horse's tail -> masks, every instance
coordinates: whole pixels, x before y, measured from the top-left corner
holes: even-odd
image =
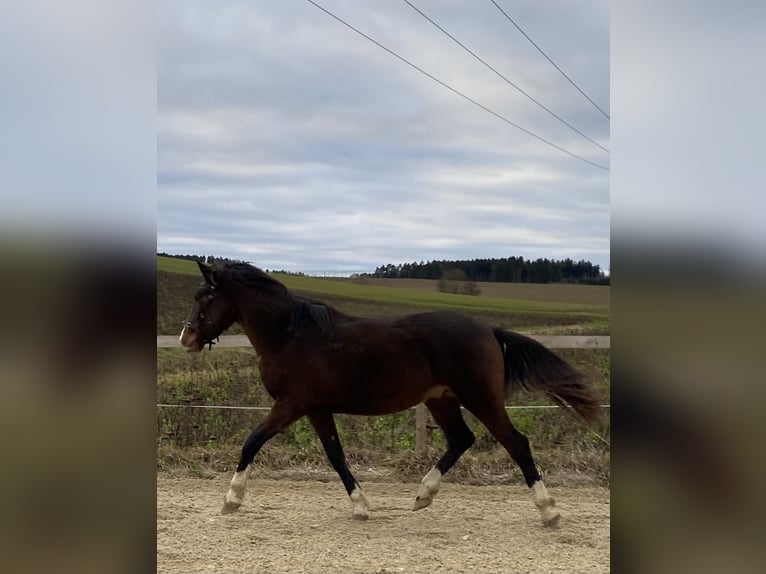
[[[595,422],[602,414],[594,392],[584,381],[582,375],[566,362],[540,343],[524,335],[497,328],[492,331],[503,350],[505,380],[512,392],[520,388],[527,391],[537,390],[543,392],[562,408],[572,407],[586,422]]]

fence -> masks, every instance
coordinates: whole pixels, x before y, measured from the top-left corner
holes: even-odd
[[[576,336],[572,335],[558,336],[532,335],[531,337],[549,348],[584,349],[592,349],[596,348],[605,349],[610,349],[610,336]],[[427,412],[425,406],[421,403],[415,407],[415,452],[422,452],[426,450],[428,437]],[[192,408],[246,410],[269,410],[269,407],[249,406],[195,405],[180,405],[163,403],[156,406],[160,408]],[[230,335],[221,337],[216,346],[223,348],[250,348],[251,344],[245,335]],[[182,348],[178,336],[157,336],[157,348]],[[507,409],[554,409],[559,407],[552,405],[531,405],[527,406],[508,406]],[[606,404],[601,407],[610,409],[610,405]]]
[[[531,337],[549,348],[599,348],[608,349],[610,346],[610,336],[569,336],[571,335],[560,336],[532,335]],[[251,344],[245,335],[229,335],[221,337],[216,346],[220,348],[250,348]],[[157,337],[157,348],[182,348],[178,335],[165,336],[161,335]]]

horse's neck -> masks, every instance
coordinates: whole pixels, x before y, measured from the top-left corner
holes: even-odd
[[[292,314],[292,302],[288,300],[276,302],[258,302],[261,304],[249,304],[240,308],[240,324],[257,352],[260,356],[279,349],[285,343]]]

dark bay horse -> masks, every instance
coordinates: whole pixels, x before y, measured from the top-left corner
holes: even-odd
[[[428,507],[439,488],[441,478],[473,443],[475,437],[462,418],[461,405],[476,416],[508,452],[520,468],[545,525],[554,527],[560,518],[552,497],[548,494],[534,463],[528,439],[511,424],[504,407],[507,394],[517,388],[542,391],[563,408],[572,408],[588,422],[597,419],[599,411],[595,395],[573,368],[541,344],[523,335],[486,326],[469,317],[451,312],[427,312],[389,320],[359,318],[346,315],[327,305],[293,295],[284,285],[252,265],[237,263],[210,266],[199,264],[205,282],[195,291],[193,308],[180,336],[182,346],[198,353],[235,322],[241,325],[259,357],[259,368],[264,386],[276,402],[265,419],[247,438],[234,476],[224,501],[222,513],[235,512],[243,502],[246,483],[254,457],[268,440],[300,418],[307,416],[351,499],[354,519],[367,519],[369,506],[360,486],[348,468],[335,425],[333,413],[364,415],[387,415],[424,402],[447,439],[447,451],[423,479],[412,510]]]

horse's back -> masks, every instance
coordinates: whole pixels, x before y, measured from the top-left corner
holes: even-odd
[[[432,311],[407,315],[394,320],[392,325],[418,330],[422,330],[430,335],[449,336],[461,336],[478,333],[489,328],[479,321],[465,314],[451,311]]]
[[[469,316],[449,311],[436,311],[405,316],[393,322],[392,329],[404,331],[412,338],[413,344],[428,366],[429,379],[432,386],[442,386],[459,393],[467,387],[473,387],[485,385],[504,387],[503,374],[503,358],[501,349],[490,327]]]
[[[485,353],[487,345],[493,349],[498,346],[491,328],[469,316],[454,312],[446,311],[434,311],[436,312],[421,313],[403,317],[395,322],[393,326],[412,332],[422,346],[425,352],[441,355],[446,352],[464,358],[471,356],[477,353]]]
[[[440,311],[415,314],[387,320],[348,317],[334,324],[331,336],[317,338],[317,332],[279,359],[283,383],[298,400],[322,409],[355,414],[383,414],[402,410],[448,390],[462,393],[467,385],[502,385],[503,363],[501,350],[490,328],[472,318],[458,313]]]

